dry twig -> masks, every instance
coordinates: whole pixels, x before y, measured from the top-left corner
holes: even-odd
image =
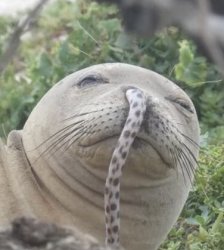
[[[49,0],[40,0],[28,14],[16,27],[10,36],[7,42],[7,45],[0,59],[0,73],[2,73],[13,58],[16,53],[19,46],[20,45],[21,37],[28,29],[30,29],[35,20],[38,16],[43,7],[48,1]]]

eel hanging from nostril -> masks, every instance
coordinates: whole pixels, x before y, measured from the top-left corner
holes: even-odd
[[[140,129],[144,116],[146,108],[146,100],[144,95],[142,91],[138,89],[134,88],[135,89],[128,89],[126,92],[126,96],[130,106],[128,116],[126,122],[119,138],[111,159],[109,167],[108,174],[106,179],[104,199],[105,213],[106,235],[106,245],[115,248],[119,247],[120,216],[119,214],[120,210],[120,180],[122,173],[122,168],[125,163],[131,146],[136,136]]]

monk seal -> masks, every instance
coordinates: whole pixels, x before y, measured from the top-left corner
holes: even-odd
[[[13,131],[9,134],[6,146],[1,146],[0,191],[0,221],[3,225],[13,218],[23,215],[30,215],[47,221],[65,225],[72,225],[104,242],[105,235],[104,206],[104,194],[108,199],[105,187],[105,182],[108,176],[108,166],[112,166],[111,175],[116,159],[119,163],[120,159],[112,158],[113,153],[122,146],[118,142],[118,138],[130,138],[130,134],[126,132],[120,137],[129,122],[133,127],[138,126],[138,131],[133,137],[133,142],[122,141],[130,144],[122,169],[121,191],[119,199],[121,210],[115,219],[121,218],[120,235],[120,244],[128,249],[154,250],[158,248],[176,221],[186,200],[193,181],[194,172],[197,166],[199,135],[199,126],[195,109],[187,94],[172,82],[155,72],[132,65],[117,63],[110,63],[93,66],[76,72],[66,77],[54,86],[40,101],[30,115],[22,131]],[[117,236],[118,227],[112,227],[107,234],[108,244],[114,246],[114,241],[110,234]],[[141,105],[142,119],[138,119],[131,112],[135,112],[134,105]],[[136,103],[137,96],[133,96],[133,90],[139,91],[142,96],[141,101]],[[113,178],[110,193],[117,184]],[[106,222],[107,226],[112,224],[107,221],[112,218],[108,217]],[[112,205],[107,212],[111,216]]]

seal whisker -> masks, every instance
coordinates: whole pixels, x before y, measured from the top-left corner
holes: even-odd
[[[77,130],[77,129],[70,131],[65,134],[60,135],[59,134],[59,138],[54,141],[49,147],[47,150],[47,152],[45,150],[45,153],[51,153],[54,149],[59,144],[74,132]],[[88,132],[89,127],[86,127],[88,129],[83,130],[85,127],[83,127],[87,124],[89,124],[93,121],[96,121],[100,119],[102,117],[100,116],[99,115],[96,119],[94,116],[94,118],[87,120],[81,120],[82,122],[78,125],[82,125],[83,126],[78,128],[78,129],[83,128],[82,129],[83,135],[87,132]],[[71,138],[67,140],[62,144],[60,148],[64,146],[71,140],[80,133],[78,133],[74,135],[73,134],[72,138]],[[79,139],[83,136],[82,135],[81,136],[77,138],[65,148],[64,152],[74,143]],[[72,125],[76,125],[80,122],[76,122],[67,126],[68,129],[65,129],[65,131],[69,130],[69,129],[74,126]],[[54,155],[58,150],[58,149],[53,152]],[[63,128],[62,130],[58,132],[60,134],[60,132],[63,132]],[[102,110],[97,110],[100,111]],[[51,138],[53,137],[52,135]],[[86,114],[88,114],[87,112]],[[77,116],[78,118],[78,115]],[[71,118],[72,120],[72,117]]]
[[[50,136],[45,140],[38,145],[38,146],[31,150],[26,151],[29,152],[31,152],[35,150],[36,150],[42,146],[50,140],[52,139],[59,134],[69,129],[75,125],[79,124],[80,123],[85,121],[86,120],[83,120],[76,122],[69,125],[59,130]]]
[[[76,129],[72,131],[71,132],[71,133],[66,135],[67,136],[63,138],[63,140],[59,141],[58,143],[59,145],[64,139],[69,138],[67,140],[63,142],[63,144],[59,147],[61,148],[55,149],[57,150],[52,153],[54,154],[60,149],[65,146],[65,148],[63,152],[65,152],[78,140],[84,135],[88,134],[88,130],[91,128],[88,126],[85,127],[81,126]],[[94,119],[87,120],[84,124],[88,124],[92,121],[95,120],[93,121],[98,120],[94,118]],[[77,132],[78,133],[73,134],[73,132],[76,132],[77,131]],[[79,135],[76,139],[75,137],[78,135]],[[77,129],[81,129],[79,130],[78,131],[77,130]],[[70,143],[68,142],[73,141]],[[75,140],[73,140],[74,138],[75,138]],[[57,145],[54,146],[57,147]],[[71,134],[71,138],[70,136]],[[67,143],[67,147],[66,145]]]
[[[75,128],[71,131],[70,131],[63,135],[51,144],[49,148],[47,149],[49,153],[53,155],[60,149],[65,145],[66,145],[69,140],[69,139],[67,140],[65,139],[70,138],[70,137],[73,133],[77,131],[78,132],[74,135],[77,135],[81,133],[81,130],[79,129],[83,129],[82,125],[81,127]],[[63,143],[61,146],[60,144],[63,142]],[[60,147],[57,146],[60,145]],[[64,141],[65,140],[67,141]]]
[[[73,118],[77,118],[87,115],[95,113],[97,114],[98,112],[101,113],[104,111],[106,112],[108,110],[114,110],[112,111],[117,113],[122,112],[120,111],[125,110],[128,108],[122,108],[119,106],[114,106],[113,108],[111,107],[104,107],[104,108],[92,111],[78,114],[74,115],[73,115],[70,117],[66,118],[61,121],[62,122],[73,119]],[[100,115],[98,118],[94,118],[97,119],[101,118],[101,117]]]
[[[196,165],[198,166],[198,162],[194,154],[193,153],[186,144],[182,143],[182,147],[183,145],[184,147],[188,152],[191,156]]]
[[[49,150],[51,152],[57,145],[58,144],[62,141],[68,136],[72,133],[76,131],[77,129],[84,128],[82,127],[86,125],[84,124],[87,124],[93,121],[95,118],[87,120],[82,120],[75,122],[71,124],[70,124],[64,128],[60,129],[59,131],[52,135],[46,140],[37,147],[39,147],[46,143],[50,140],[52,139],[54,140],[51,145],[50,144],[46,151],[42,152],[44,153],[48,153]],[[79,127],[74,129],[74,130],[68,131],[71,128],[72,128],[76,125],[79,125]],[[67,130],[68,132],[64,134],[62,133],[65,132],[66,132]],[[43,154],[39,155],[42,156]]]
[[[80,117],[83,116],[88,115],[94,113],[101,112],[105,109],[99,109],[101,110],[96,110],[88,112],[78,114],[74,115],[73,115],[70,117],[63,119],[62,122],[73,119],[74,118]]]
[[[172,159],[173,161],[175,171],[176,169],[177,179],[179,175],[178,174],[178,165],[177,161],[176,156],[173,150],[169,148],[169,152]]]
[[[193,140],[193,139],[186,135],[182,132],[173,124],[173,126],[177,131],[181,135],[190,143],[198,149],[200,149],[200,145]],[[184,124],[178,123],[176,124],[182,125]]]
[[[175,153],[177,164],[178,162],[183,176],[185,185],[186,185],[187,181],[184,171],[183,166],[181,161],[180,152],[179,153],[178,148],[175,148],[175,150],[174,155]]]
[[[83,135],[87,135],[88,133],[88,126],[87,129],[83,130],[83,126],[82,129],[79,131],[74,135],[72,135],[72,137],[65,141],[61,146],[61,149],[64,145],[65,147],[65,148],[63,152],[66,152],[75,142],[81,138],[82,138]],[[76,137],[78,134],[79,136],[76,138]],[[75,137],[75,140],[72,139],[74,139]],[[66,145],[67,143],[67,147]]]
[[[52,154],[51,153],[54,149],[59,144],[65,139],[72,133],[81,128],[82,128],[82,126],[74,128],[73,130],[69,131],[68,130],[74,126],[67,126],[67,129],[64,131],[62,132],[66,132],[64,134],[55,136],[56,137],[50,138],[55,140],[48,146],[46,150],[41,153],[38,158],[38,159],[43,156],[48,154]],[[86,123],[82,123],[81,125],[85,124]],[[54,153],[58,151],[56,149],[56,151]]]
[[[187,153],[190,157],[187,158],[192,158],[191,159],[191,160],[189,159],[189,161],[192,173],[193,173],[194,176],[195,174],[196,168],[197,168],[199,164],[197,164],[199,163],[194,161],[197,160],[193,157],[195,157],[188,147],[185,145],[183,145],[185,149],[185,151],[188,151],[184,154],[186,154],[186,158],[187,157]],[[195,180],[197,181],[197,177]],[[193,166],[196,165],[196,167]]]
[[[86,127],[82,127],[82,132],[81,130],[82,134],[77,138],[74,137],[80,133],[73,135],[68,141],[67,139],[68,144],[65,149],[65,151],[69,149],[73,144],[83,136],[85,135],[87,137],[88,134],[90,134],[89,131],[91,128],[90,126]],[[90,124],[93,120],[94,122],[100,119],[102,117],[100,116],[98,117],[87,121],[87,122],[85,123]],[[76,138],[75,139],[75,140],[72,139]],[[71,143],[68,142],[72,141],[71,142]]]
[[[191,164],[189,160],[186,156],[186,155],[182,149],[180,148],[178,148],[178,150],[180,154],[181,157],[179,158],[183,161],[181,161],[186,170],[189,180],[191,184],[191,186],[193,186],[192,179],[192,174],[190,164]]]
[[[101,112],[108,110],[111,110],[112,108],[110,107],[104,107],[104,108],[91,111],[82,113],[80,113],[73,115],[70,117],[63,119],[62,122],[73,119],[74,118],[75,118],[91,114]],[[117,106],[117,109],[116,109],[116,105],[114,108],[113,106],[113,110],[116,110],[117,110],[117,111],[121,109],[119,108],[121,107]],[[90,104],[85,104],[88,105],[92,105]],[[102,103],[101,104],[102,106]]]
[[[188,142],[189,142],[197,148],[201,149],[200,148],[200,145],[197,143],[192,139],[188,136],[180,132],[180,133],[184,138],[188,140]]]
[[[174,165],[174,169],[177,169],[178,166],[177,162],[173,149],[170,149],[169,147],[170,156],[172,157]]]
[[[189,151],[186,151],[185,146],[183,150],[182,148],[182,150],[184,154],[186,159],[188,160],[190,169],[191,169],[193,176],[195,172],[194,164],[194,161],[191,156],[192,155],[187,152]]]

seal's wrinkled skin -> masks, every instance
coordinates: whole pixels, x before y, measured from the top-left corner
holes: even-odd
[[[35,216],[43,220],[60,224],[74,225],[85,233],[91,234],[104,243],[105,236],[104,201],[105,184],[111,159],[119,138],[127,120],[130,105],[126,97],[128,89],[139,89],[144,95],[146,107],[141,125],[128,154],[122,172],[120,198],[120,217],[121,221],[120,236],[120,244],[128,249],[151,250],[157,249],[177,219],[187,198],[191,185],[198,155],[199,128],[196,113],[193,105],[188,96],[177,86],[165,78],[151,71],[138,67],[125,64],[103,64],[90,67],[70,75],[57,84],[45,95],[32,112],[22,131],[10,132],[6,146],[1,145],[0,160],[0,224],[8,223],[14,217],[25,215]]]

